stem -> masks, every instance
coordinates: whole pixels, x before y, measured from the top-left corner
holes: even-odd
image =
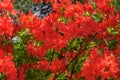
[[[89,41],[85,40],[87,41],[84,41],[89,43],[86,43],[85,48],[84,46],[82,50],[82,47],[79,52],[71,61],[67,66],[68,67],[74,60],[74,66],[73,64],[71,74],[69,79],[72,80],[72,75],[73,75],[76,63],[79,58],[80,54],[84,51],[85,51],[91,40],[92,41],[93,40],[96,35],[91,38],[87,40]],[[83,46],[82,44],[81,46]]]
[[[70,80],[72,80],[72,76],[74,72],[75,67],[77,60],[77,58],[76,58],[73,65],[72,64],[72,69],[70,77]]]
[[[69,63],[66,67],[67,69],[69,65],[74,61],[75,61],[73,66],[72,69],[71,74],[69,78],[71,80],[72,80],[72,75],[73,75],[76,63],[79,58],[81,53],[85,51],[90,42],[95,38],[96,34],[95,35],[91,37],[90,35],[90,38],[89,38],[85,40],[81,43],[80,44],[81,47],[78,53]],[[64,73],[63,72],[63,71],[56,77],[54,78],[56,78],[60,76],[60,74]],[[83,45],[84,42],[86,42],[86,45]],[[82,55],[81,54],[81,56],[82,56]]]

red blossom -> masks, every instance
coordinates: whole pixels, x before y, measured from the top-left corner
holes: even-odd
[[[51,63],[50,68],[49,68],[51,72],[56,74],[56,73],[61,71],[65,71],[66,65],[66,61],[65,60],[61,60],[57,59]]]
[[[120,70],[119,65],[118,59],[116,59],[114,55],[112,55],[114,54],[109,52],[111,51],[105,51],[102,56],[99,56],[98,51],[98,50],[93,49],[91,53],[90,51],[90,58],[86,59],[86,60],[82,69],[81,76],[83,76],[87,79],[85,80],[95,80],[100,76],[101,76],[103,80],[106,79],[104,78],[110,79],[111,76],[115,78],[116,79],[120,78],[119,77],[118,74]],[[95,55],[97,56],[94,56]]]
[[[9,55],[8,57],[3,57],[5,58],[0,59],[0,66],[1,70],[0,68],[0,73],[4,73],[6,76],[7,80],[18,80],[17,77],[18,73],[17,75],[17,70],[16,70],[14,62],[12,60],[13,56]]]
[[[112,0],[92,0],[97,4],[91,5],[90,0],[88,0],[88,3],[82,4],[77,1],[76,4],[72,4],[71,0],[60,0],[60,2],[57,1],[59,0],[46,0],[47,2],[51,2],[53,6],[53,11],[50,13],[51,14],[43,19],[40,19],[35,16],[30,12],[26,15],[22,11],[18,20],[20,22],[19,29],[24,29],[26,28],[30,30],[30,34],[33,34],[33,36],[25,46],[28,54],[32,55],[33,57],[37,56],[39,59],[39,61],[33,64],[30,63],[21,65],[21,67],[15,67],[15,63],[13,61],[14,56],[12,56],[14,51],[14,50],[13,46],[16,45],[11,42],[10,41],[11,37],[15,36],[17,32],[18,28],[13,24],[13,20],[9,17],[9,15],[10,13],[17,16],[17,12],[14,8],[11,2],[11,0],[1,0],[0,3],[0,9],[4,9],[6,13],[1,16],[0,17],[0,69],[0,73],[4,73],[6,75],[7,79],[8,80],[24,80],[26,76],[25,71],[29,69],[30,67],[39,69],[41,71],[46,71],[50,70],[52,75],[53,72],[55,74],[63,72],[67,72],[67,77],[76,78],[76,76],[73,72],[72,76],[71,74],[67,69],[68,64],[67,64],[70,60],[74,59],[76,55],[80,55],[76,51],[75,53],[73,48],[72,52],[68,52],[68,51],[63,54],[61,53],[61,49],[67,46],[69,40],[76,39],[74,38],[85,37],[87,40],[90,36],[91,35],[95,35],[94,39],[93,40],[97,39],[101,41],[99,45],[98,46],[96,42],[96,48],[92,48],[89,52],[88,50],[89,56],[85,61],[82,67],[77,76],[78,80],[80,80],[80,77],[84,77],[88,80],[97,80],[101,75],[102,79],[102,80],[106,79],[104,78],[110,79],[111,76],[115,78],[115,80],[117,80],[120,76],[120,63],[119,59],[120,55],[120,45],[118,44],[117,43],[116,49],[112,50],[112,49],[108,50],[110,45],[106,45],[102,40],[106,39],[108,42],[113,38],[119,42],[120,40],[119,34],[120,32],[119,25],[120,19],[120,11],[116,12],[116,16],[114,13],[115,8],[110,6],[110,4]],[[59,54],[58,55],[62,56],[65,58],[59,59],[58,57],[49,62],[45,59],[48,49],[53,49],[57,50]],[[118,29],[118,34],[113,36],[109,35],[107,31],[108,28],[113,28]],[[101,12],[101,21],[99,22],[93,19],[91,15],[99,14],[97,13]],[[43,41],[43,44],[39,46],[34,43],[34,40],[38,40],[36,41],[41,42]],[[4,35],[6,40],[7,40],[6,44],[2,44],[4,43],[2,38]],[[53,76],[49,79],[52,80],[56,78],[56,76]],[[39,1],[42,2],[42,0],[34,0],[35,3]],[[80,49],[85,49],[83,45],[82,48],[80,45]],[[99,54],[99,49],[100,49],[102,54]],[[85,13],[88,12],[87,16]],[[85,50],[82,52],[86,52]],[[117,28],[116,25],[118,25],[118,26]],[[8,12],[9,14],[6,14]]]
[[[40,61],[39,66],[39,68],[42,72],[44,70],[48,70],[50,66],[50,64],[47,60],[44,60]]]

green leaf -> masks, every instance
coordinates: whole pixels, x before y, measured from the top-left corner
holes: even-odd
[[[34,45],[41,46],[44,44],[44,41],[42,41],[34,40]]]
[[[59,23],[60,22],[64,22],[65,24],[70,22],[72,20],[69,18],[59,17],[61,18],[58,18]]]
[[[37,69],[36,69],[31,68],[27,70],[26,73],[26,79],[24,80],[50,80],[51,77],[55,75],[49,72],[51,71],[41,71]]]
[[[4,73],[0,73],[0,80],[7,80],[6,77],[6,76]]]
[[[108,47],[109,45],[109,43],[108,42],[104,37],[103,41]]]
[[[110,49],[114,49],[118,47],[117,46],[118,42],[115,40],[113,39],[109,41],[109,47]]]
[[[88,44],[87,49],[88,50],[89,50],[94,47],[96,46],[96,42],[92,41]]]
[[[97,7],[96,3],[94,2],[92,1],[94,0],[90,0],[91,5],[94,7],[95,10]]]
[[[45,57],[46,59],[47,57],[48,61],[52,61],[50,60],[54,59],[58,57],[58,52],[56,50],[48,49],[47,53]]]
[[[26,73],[26,75],[27,75],[25,80],[42,80],[43,77],[40,76],[44,76],[44,73],[41,73],[38,69],[34,69],[30,68]]]
[[[74,70],[73,73],[76,74],[78,73],[83,66],[84,61],[85,61],[88,56],[88,54],[86,54],[83,56],[78,58],[76,62],[75,61],[71,62],[67,69],[69,70],[67,71],[72,71],[73,69],[74,66]]]
[[[17,67],[18,66],[19,66],[25,63],[34,63],[38,61],[39,60],[37,56],[35,57],[34,57],[31,55],[30,54],[28,55],[26,47],[29,41],[32,37],[33,36],[29,33],[29,29],[27,29],[23,30],[25,29],[21,30],[21,31],[17,33],[15,37],[14,36],[12,40],[13,44],[13,51],[14,61]]]
[[[78,52],[81,46],[80,44],[85,44],[84,41],[85,40],[84,37],[79,37],[81,38],[76,38],[69,41],[68,43],[67,50],[70,51],[74,49],[74,51],[77,51]]]
[[[115,6],[116,11],[120,10],[120,0],[112,0],[112,3],[111,4]]]
[[[107,28],[107,31],[109,34],[116,35],[118,34],[118,30],[114,28]]]
[[[65,72],[63,73],[57,78],[54,80],[67,80],[67,73]]]
[[[85,17],[90,15],[91,14],[87,11],[82,15]]]
[[[102,55],[102,50],[100,49],[98,49],[98,53],[101,57]]]
[[[78,40],[76,39],[72,42],[71,47],[76,47],[77,43],[78,45]]]
[[[29,9],[30,11],[33,5],[33,0],[14,0],[13,4],[15,8],[19,11],[23,11],[26,15],[27,14],[29,13]]]
[[[101,11],[97,14],[93,14],[91,15],[93,20],[98,21],[96,22],[101,22],[102,20],[102,11]]]

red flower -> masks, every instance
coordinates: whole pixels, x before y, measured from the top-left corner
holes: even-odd
[[[11,19],[8,17],[4,15],[4,16],[0,18],[0,35],[6,35],[11,37],[12,36],[14,31],[14,27],[12,23],[12,19]]]
[[[56,73],[61,71],[65,71],[66,65],[66,61],[64,60],[55,59],[57,60],[53,61],[52,62],[50,66],[50,68],[49,68],[52,73]]]
[[[40,61],[39,66],[39,68],[42,72],[44,70],[48,70],[50,66],[50,64],[47,60],[44,60]]]
[[[102,76],[103,80],[106,79],[104,78],[110,79],[111,76],[115,78],[116,79],[118,79],[119,75],[118,77],[117,75],[120,70],[119,66],[120,62],[119,64],[118,61],[113,54],[109,53],[111,55],[109,55],[105,53],[101,58],[100,56],[100,66],[102,67],[100,71],[100,75]]]
[[[6,55],[6,54],[1,48],[0,50],[0,59],[3,59]]]
[[[4,73],[6,76],[7,80],[18,80],[17,77],[17,70],[16,70],[14,62],[12,60],[13,57],[12,56],[8,54],[8,57],[4,57],[3,59],[0,59],[0,73]]]
[[[18,11],[14,9],[14,7],[12,3],[14,1],[8,0],[4,0],[0,1],[0,9],[4,9],[4,10],[9,12],[14,15],[17,15]]]
[[[102,56],[99,56],[98,54],[98,50],[93,49],[90,53],[90,58],[86,59],[86,60],[84,64],[81,73],[80,71],[80,76],[84,76],[86,79],[87,80],[97,80],[97,79],[100,75],[102,78],[102,80],[106,79],[104,78],[110,79],[111,76],[115,78],[117,80],[119,76],[118,75],[120,71],[119,63],[120,64],[118,61],[118,59],[111,53],[109,52],[111,51],[105,51]]]

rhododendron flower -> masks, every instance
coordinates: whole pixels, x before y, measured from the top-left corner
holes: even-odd
[[[10,12],[13,8],[14,10],[14,8],[10,0],[3,0],[1,1],[0,2],[0,8],[4,8],[6,10],[10,10]]]
[[[104,54],[103,57],[100,58],[100,64],[101,68],[100,75],[102,76],[103,80],[106,79],[104,78],[110,79],[110,76],[115,77],[113,78],[118,79],[118,76],[117,75],[120,70],[118,61],[113,54],[107,55],[109,54]]]
[[[44,70],[48,70],[50,66],[50,64],[47,60],[44,60],[40,61],[39,66],[39,68],[42,72]]]
[[[6,54],[1,48],[0,50],[0,59],[3,59],[6,55]]]
[[[52,73],[56,73],[61,71],[65,71],[66,63],[66,61],[64,60],[55,59],[57,60],[53,61],[52,62],[50,66],[50,68],[49,68]]]
[[[77,80],[81,80],[81,77],[83,77],[87,80],[98,80],[99,78],[102,80],[106,79],[110,80],[111,76],[116,80],[120,77],[120,43],[119,45],[120,39],[119,35],[120,31],[120,11],[115,11],[115,3],[111,2],[114,0],[88,0],[84,5],[78,1],[85,1],[83,0],[34,0],[32,5],[36,4],[35,8],[40,8],[41,6],[37,5],[40,1],[40,5],[44,4],[49,2],[52,6],[52,10],[50,14],[42,19],[40,19],[30,12],[30,10],[28,14],[24,14],[22,11],[18,16],[17,14],[17,10],[15,10],[13,4],[14,0],[0,0],[0,74],[4,74],[8,80],[23,80],[27,79],[28,80],[32,77],[37,75],[31,74],[34,73],[33,69],[35,69],[35,73],[39,74],[42,78],[36,78],[39,79],[45,79],[49,77],[51,80],[55,80],[61,78],[61,76],[65,78],[65,80],[70,80],[77,77]],[[20,23],[19,26],[13,24],[16,22]],[[26,34],[25,29],[29,30],[27,36]],[[30,69],[33,68],[30,73],[26,71]],[[72,1],[76,1],[76,3],[72,5]],[[92,41],[94,46],[91,47],[91,43]],[[43,13],[46,13],[46,10],[43,10]],[[11,14],[15,16],[16,17],[11,17]],[[25,48],[23,51],[18,51],[22,49]],[[73,43],[69,43],[69,41],[73,41]],[[72,64],[76,64],[71,68]],[[113,46],[115,48],[109,48]],[[76,40],[77,38],[80,42]],[[79,70],[77,69],[79,66]],[[87,54],[84,53],[89,53]]]
[[[26,76],[24,68],[18,68],[17,70],[19,71],[18,76],[18,80],[23,80],[27,77]]]
[[[104,78],[110,79],[111,77],[111,76],[115,78],[116,79],[118,79],[119,76],[118,75],[119,71],[120,73],[120,69],[119,65],[120,63],[119,63],[117,58],[115,57],[113,53],[105,53],[110,51],[105,51],[102,56],[99,56],[98,51],[97,49],[93,49],[90,53],[90,58],[86,59],[86,60],[83,66],[82,71],[80,74],[86,78],[86,80],[95,80],[99,78],[97,77],[102,77],[102,80],[106,79]]]
[[[4,34],[8,36],[12,36],[14,29],[14,27],[12,23],[12,19],[11,19],[5,15],[1,17],[0,20],[0,28],[1,26],[0,31],[0,35],[4,35]]]
[[[3,57],[5,58],[0,59],[0,73],[4,73],[6,76],[7,80],[18,80],[17,77],[18,73],[17,75],[17,70],[16,70],[14,62],[12,60],[13,57],[10,55],[7,57]],[[1,53],[0,52],[0,54],[1,54]]]

